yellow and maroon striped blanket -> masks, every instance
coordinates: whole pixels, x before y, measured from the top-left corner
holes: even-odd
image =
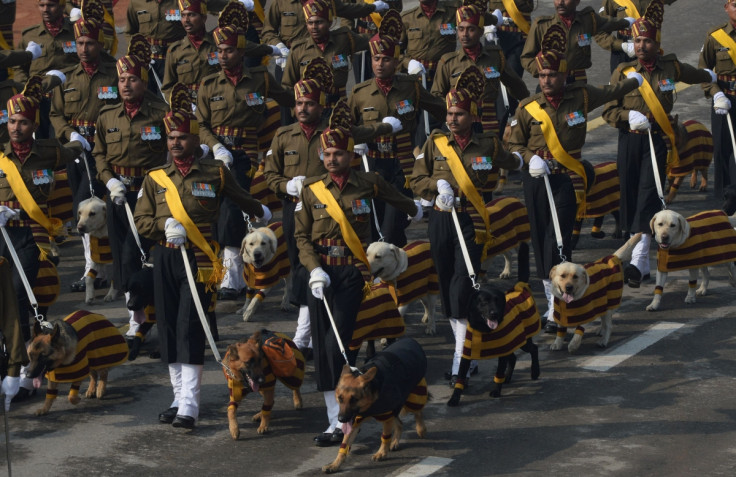
[[[698,268],[736,261],[736,231],[731,225],[725,212],[718,210],[712,210],[699,213],[686,219],[690,226],[690,234],[686,241],[680,246],[676,248],[664,249],[659,248],[657,256],[657,269],[661,272],[668,272],[693,268]]]

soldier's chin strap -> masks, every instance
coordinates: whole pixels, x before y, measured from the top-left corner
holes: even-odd
[[[657,162],[656,153],[653,140],[651,127],[649,127],[647,131],[648,131],[649,144],[650,148],[650,157],[652,164],[652,168],[654,176],[658,196],[661,202],[662,206],[662,210],[667,209],[667,205],[664,196],[659,172],[659,168]],[[729,117],[729,125],[730,123],[730,115]]]
[[[473,265],[469,256],[469,253],[463,235],[455,207],[453,203],[451,213],[461,250],[466,266],[470,280],[471,280],[473,289],[478,291],[480,288],[480,283],[476,282],[476,276]]]
[[[32,288],[24,271],[23,265],[18,256],[14,246],[8,234],[5,225],[0,226],[0,231],[13,260],[16,269],[23,284],[31,306],[34,311],[35,318],[42,328],[47,329],[51,329],[54,327],[49,322],[45,321],[43,315],[40,314],[38,310],[38,303]]]
[[[322,300],[325,308],[327,312],[334,334],[342,355],[344,358],[346,363],[350,368],[353,373],[362,374],[359,369],[355,367],[350,365],[346,352],[345,348],[340,337],[335,321],[328,303],[327,302],[326,297],[323,296]]]
[[[563,243],[560,226],[553,194],[551,188],[548,175],[546,173],[543,177],[544,179],[547,196],[555,234],[559,257],[563,263],[566,262],[566,257],[563,252]]]

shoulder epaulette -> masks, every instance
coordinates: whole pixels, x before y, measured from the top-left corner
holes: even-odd
[[[326,175],[327,174],[322,174],[324,175],[310,177],[305,179],[303,183],[303,186],[307,186],[313,183],[315,183],[321,180],[323,180]]]
[[[199,161],[200,165],[210,167],[218,168],[218,170],[221,166],[225,166],[223,162],[215,159],[204,158],[200,158]]]
[[[715,27],[708,31],[708,35],[712,34],[714,32],[727,27],[729,23],[725,23],[721,25],[716,27]]]
[[[671,62],[674,61],[678,61],[677,57],[675,53],[671,53],[663,55],[658,59],[661,61],[667,61]]]
[[[28,32],[38,28],[42,25],[38,24],[37,25],[33,25],[26,28],[22,30],[22,35],[26,34]]]
[[[109,104],[102,107],[99,112],[99,116],[105,113],[114,109],[116,109],[122,105],[122,101],[121,103],[113,104]]]
[[[355,85],[353,89],[353,93],[357,92],[359,90],[368,86],[374,81],[372,78],[361,83]]]
[[[220,72],[216,72],[206,76],[202,79],[202,84],[206,84],[211,83],[217,79],[217,78],[220,74]]]
[[[167,167],[168,165],[169,164],[165,164],[157,166],[156,166],[149,169],[148,170],[149,173],[153,171],[163,169]]]

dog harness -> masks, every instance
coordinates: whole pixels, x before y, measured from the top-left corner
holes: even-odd
[[[253,264],[244,263],[243,276],[249,289],[258,290],[268,289],[278,284],[279,280],[288,275],[291,267],[289,262],[286,242],[283,233],[282,222],[276,222],[268,225],[268,228],[273,231],[277,238],[277,249],[273,258],[269,263],[266,263],[257,269]]]
[[[698,268],[736,261],[736,231],[731,225],[725,212],[718,210],[712,210],[699,213],[686,219],[690,226],[690,234],[686,241],[677,248],[664,249],[658,248],[657,261],[657,269],[661,272],[668,272],[693,268]]]
[[[563,327],[575,327],[590,322],[611,310],[618,308],[621,302],[623,290],[623,276],[621,260],[614,255],[610,255],[594,262],[583,265],[590,279],[590,283],[583,297],[567,304],[555,296],[554,301],[554,321]]]
[[[438,276],[432,261],[429,242],[423,241],[414,241],[407,244],[403,249],[407,255],[408,264],[407,269],[398,276],[394,282],[387,282],[395,302],[398,307],[406,305],[419,298],[428,294],[439,294]]]

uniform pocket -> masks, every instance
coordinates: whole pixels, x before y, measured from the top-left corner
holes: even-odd
[[[64,112],[68,114],[73,113],[77,113],[81,111],[81,92],[76,90],[64,93],[63,97],[64,105]]]
[[[119,130],[114,132],[110,132],[106,134],[105,139],[107,146],[107,151],[109,156],[115,156],[117,157],[122,156],[122,134]]]
[[[297,19],[296,14],[292,14],[288,15],[284,14],[281,18],[281,23],[280,28],[282,37],[289,37],[294,36],[298,23]],[[292,13],[290,12],[284,12],[287,13]]]
[[[410,29],[407,33],[407,38],[410,40],[419,40],[423,37],[423,33],[421,29],[415,29],[417,30]]]
[[[176,65],[176,71],[179,82],[186,84],[190,84],[196,82],[196,78],[193,69],[192,65],[189,61],[185,63],[181,63]]]
[[[378,120],[380,116],[380,112],[376,110],[371,110],[367,111],[363,111],[361,114],[362,119],[364,123],[372,122]]]
[[[298,175],[299,159],[299,154],[289,154],[284,156],[284,176],[289,177],[294,177]]]
[[[139,32],[145,36],[149,36],[155,25],[155,24],[152,20],[152,13],[145,11],[140,11],[136,13],[139,25]]]

